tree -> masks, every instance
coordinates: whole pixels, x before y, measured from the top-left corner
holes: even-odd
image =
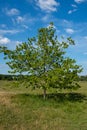
[[[76,61],[68,57],[65,57],[66,51],[66,50],[69,46],[70,45],[75,45],[74,41],[70,37],[65,40],[62,37],[62,42],[60,42],[59,43],[58,38],[56,35],[56,31],[54,27],[53,23],[50,23],[49,27],[44,28],[40,28],[38,31],[38,33],[37,37],[29,38],[27,44],[26,42],[21,44],[17,45],[15,50],[10,50],[6,47],[0,47],[0,51],[4,53],[5,59],[9,59],[9,61],[7,63],[12,70],[11,73],[19,73],[23,76],[26,77],[20,80],[24,80],[24,79],[28,81],[28,83],[32,84],[32,86],[42,88],[44,91],[44,98],[46,98],[46,90],[50,88],[63,89],[75,89],[79,87],[79,86],[76,82],[77,77],[78,79],[78,72],[79,74],[82,70],[82,68],[80,66],[76,65]]]

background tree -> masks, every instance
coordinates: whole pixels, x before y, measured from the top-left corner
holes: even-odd
[[[62,37],[62,42],[59,42],[55,32],[56,31],[54,27],[53,23],[50,23],[49,27],[45,28],[41,28],[38,30],[38,34],[36,38],[29,38],[27,44],[26,42],[21,44],[17,45],[15,50],[10,50],[6,47],[0,47],[1,52],[3,52],[5,56],[4,58],[9,60],[7,63],[12,70],[11,73],[20,73],[23,77],[22,81],[29,81],[27,82],[33,85],[31,86],[42,88],[44,93],[44,98],[46,98],[46,90],[50,88],[63,89],[75,89],[79,87],[79,86],[76,82],[77,77],[78,79],[78,72],[79,74],[82,70],[82,68],[80,66],[76,65],[76,61],[67,57],[65,57],[66,51],[66,49],[70,46],[68,45],[73,45],[75,44],[73,40],[70,37],[65,40]]]

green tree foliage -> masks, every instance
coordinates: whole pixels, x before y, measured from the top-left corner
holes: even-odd
[[[46,90],[50,88],[63,89],[75,89],[79,87],[79,86],[76,82],[78,75],[82,70],[82,69],[80,66],[76,65],[76,61],[68,57],[65,57],[66,51],[66,49],[70,46],[68,45],[73,45],[75,44],[73,40],[69,37],[65,41],[63,37],[61,42],[58,41],[58,37],[56,35],[55,29],[53,23],[50,23],[49,27],[45,28],[41,28],[38,30],[38,34],[36,38],[29,38],[27,44],[26,42],[21,44],[17,45],[15,50],[10,50],[6,47],[0,47],[1,52],[3,52],[5,57],[3,58],[8,59],[9,59],[7,63],[12,70],[11,73],[19,73],[21,74],[23,79],[20,79],[24,81],[24,79],[28,81],[28,83],[35,87],[38,87],[43,89],[44,91],[44,99],[46,95]],[[22,75],[25,74],[24,76]]]

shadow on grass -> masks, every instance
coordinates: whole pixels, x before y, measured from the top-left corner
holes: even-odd
[[[51,94],[48,94],[47,97],[49,99],[53,99],[59,102],[71,101],[72,102],[81,102],[85,100],[87,100],[87,96],[83,94],[79,93],[71,92],[73,93],[59,93],[53,94],[55,93]]]
[[[71,92],[73,93],[57,93],[47,94],[46,96],[46,100],[53,100],[61,103],[62,102],[70,101],[71,102],[80,102],[87,101],[87,96],[83,94],[79,93]],[[24,94],[18,94],[19,96],[23,96],[21,97],[26,99],[30,98],[35,99],[39,99],[44,100],[43,97],[43,95],[38,95],[34,94],[36,95],[32,94],[28,94],[26,93]]]

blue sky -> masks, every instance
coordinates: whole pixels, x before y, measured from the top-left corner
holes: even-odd
[[[4,45],[8,47],[10,48],[8,49],[14,49],[16,45],[24,41],[27,41],[28,38],[33,36],[37,35],[37,32],[38,28],[42,27],[46,27],[48,26],[50,22],[54,22],[54,24],[56,28],[58,36],[59,40],[61,36],[64,36],[65,38],[71,36],[75,41],[76,45],[69,48],[66,54],[72,58],[75,58],[77,62],[77,64],[82,65],[82,66],[84,69],[82,73],[83,75],[87,75],[87,0],[0,0],[0,45]],[[0,54],[0,73],[4,74],[7,73],[9,68],[8,67],[3,59],[3,54]]]

